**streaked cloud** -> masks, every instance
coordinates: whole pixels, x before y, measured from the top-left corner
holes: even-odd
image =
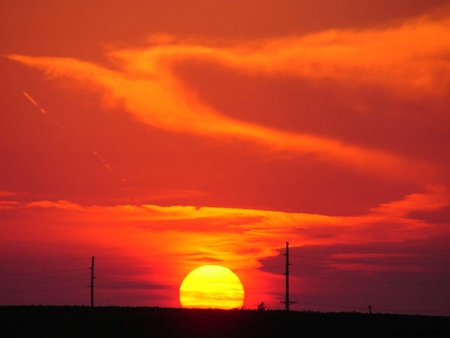
[[[347,89],[369,86],[381,87],[387,94],[413,101],[424,97],[438,99],[445,97],[450,83],[450,65],[445,56],[449,51],[450,21],[449,16],[443,16],[438,19],[424,16],[393,27],[359,31],[343,31],[335,30],[299,37],[282,38],[260,41],[238,42],[221,46],[214,43],[174,42],[175,38],[153,41],[158,44],[142,49],[121,50],[108,53],[117,69],[71,58],[36,57],[13,55],[10,58],[44,71],[52,77],[66,76],[77,80],[89,87],[100,91],[108,105],[120,105],[137,119],[151,126],[173,132],[184,132],[224,139],[237,139],[255,143],[273,152],[282,152],[288,154],[314,154],[321,160],[353,168],[358,171],[399,179],[417,181],[426,177],[432,181],[435,170],[432,164],[384,149],[375,149],[318,134],[288,132],[232,118],[204,102],[201,96],[189,89],[189,83],[185,83],[177,76],[177,67],[187,62],[211,62],[219,66],[267,77],[287,76],[322,82],[329,80],[341,82]]]
[[[276,236],[288,238],[294,235],[299,245],[317,241],[316,234],[326,229],[337,232],[329,238],[323,237],[322,240],[338,243],[340,237],[344,244],[358,232],[359,243],[372,241],[371,236],[363,236],[364,232],[374,226],[389,226],[394,230],[411,228],[419,231],[423,235],[417,226],[426,227],[426,223],[417,219],[404,217],[414,212],[426,210],[436,210],[450,205],[450,200],[447,190],[440,188],[433,188],[427,193],[407,195],[404,199],[383,204],[376,208],[366,215],[354,216],[333,216],[250,209],[210,207],[145,205],[85,206],[66,201],[53,202],[49,201],[37,201],[25,204],[9,202],[8,205],[18,210],[58,210],[63,211],[57,216],[67,221],[75,220],[82,223],[91,224],[110,224],[114,228],[113,224],[128,224],[142,232],[163,231],[175,231],[198,233],[207,237],[216,233],[220,233],[224,236],[246,235],[254,247],[253,239],[257,239],[262,243]],[[380,239],[390,240],[391,234],[381,235]],[[404,238],[415,237],[413,232]],[[53,217],[54,213],[49,213],[47,217]],[[45,214],[40,213],[40,217],[46,217]],[[245,241],[239,245],[245,246]],[[274,247],[280,247],[278,242]],[[396,234],[397,239],[402,239]],[[168,227],[162,226],[167,223]]]
[[[445,187],[431,187],[429,193],[417,193],[405,196],[403,200],[399,201],[395,201],[381,205],[373,209],[373,212],[382,215],[387,215],[399,217],[408,217],[409,214],[413,212],[424,211],[435,211],[450,205],[450,194]]]
[[[0,196],[1,198],[6,197],[8,197],[18,195],[18,193],[17,192],[2,190],[0,190]]]
[[[327,250],[331,263],[324,265],[324,269],[333,269],[333,273],[366,270],[368,266],[373,271],[390,271],[389,262],[408,259],[399,248],[405,245],[409,254],[411,243],[432,243],[449,234],[450,230],[444,231],[440,225],[430,224],[418,219],[399,217],[401,214],[391,211],[401,209],[411,211],[435,208],[445,204],[446,192],[435,188],[428,193],[407,196],[402,200],[383,205],[366,215],[344,217],[249,209],[183,206],[131,205],[102,206],[78,204],[66,201],[37,201],[29,203],[9,203],[7,208],[2,208],[3,225],[2,230],[9,246],[25,243],[28,250],[38,245],[41,255],[48,255],[55,250],[68,250],[72,252],[91,250],[100,257],[102,278],[114,281],[115,275],[122,273],[120,262],[111,261],[112,272],[108,273],[109,256],[130,256],[126,271],[132,285],[134,280],[148,286],[164,284],[167,289],[166,298],[158,300],[176,307],[176,293],[183,276],[201,263],[212,263],[226,266],[237,272],[247,289],[252,304],[261,296],[261,291],[252,281],[256,278],[265,279],[264,295],[279,282],[278,273],[268,274],[267,268],[259,269],[274,260],[278,261],[281,249],[287,240],[300,253],[304,249]],[[160,267],[171,266],[167,272]],[[398,248],[388,251],[389,246]],[[264,298],[271,303],[276,300]],[[7,216],[14,213],[14,219]]]
[[[406,312],[447,311],[450,223],[450,159],[448,149],[450,130],[450,6],[438,7],[446,0],[421,1],[396,0],[382,5],[376,0],[333,3],[327,1],[247,2],[191,2],[175,13],[171,4],[125,6],[122,0],[111,6],[97,5],[88,10],[77,2],[59,6],[15,2],[0,12],[5,41],[0,62],[4,92],[0,116],[0,227],[0,265],[2,269],[2,304],[84,304],[88,303],[91,255],[96,257],[96,295],[99,305],[179,306],[179,288],[184,276],[202,263],[227,266],[237,274],[245,286],[245,306],[252,308],[263,301],[272,309],[281,309],[284,290],[285,241],[290,243],[292,299],[299,302],[294,309],[323,310],[313,304],[335,304],[337,309],[366,310],[369,303],[378,311],[400,307]],[[74,14],[87,20],[72,21]]]

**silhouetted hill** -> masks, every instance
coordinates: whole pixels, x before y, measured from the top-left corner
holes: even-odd
[[[190,309],[129,307],[107,307],[33,306],[0,306],[0,337],[162,337],[315,337],[319,336],[370,337],[450,337],[450,317],[382,314],[300,312],[241,310],[210,310]]]

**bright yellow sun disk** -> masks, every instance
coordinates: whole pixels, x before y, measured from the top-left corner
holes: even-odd
[[[230,309],[242,307],[244,298],[244,291],[243,286],[239,279],[230,269],[216,265],[205,265],[191,271],[184,279],[180,287],[180,302],[182,307],[195,308],[207,308]]]

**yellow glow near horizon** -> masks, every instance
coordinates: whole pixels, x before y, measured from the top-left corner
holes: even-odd
[[[180,302],[182,307],[195,308],[207,308],[230,309],[242,307],[244,298],[244,289],[242,284],[238,277],[229,269],[218,265],[205,265],[192,270],[185,278],[180,287]]]

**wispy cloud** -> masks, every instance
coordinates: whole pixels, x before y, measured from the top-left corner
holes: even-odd
[[[450,205],[450,194],[446,188],[442,187],[430,187],[430,191],[427,193],[417,193],[405,196],[403,200],[386,203],[372,209],[373,212],[380,215],[388,215],[394,217],[407,217],[410,213],[420,211],[435,211]]]
[[[105,101],[111,104],[120,104],[137,119],[151,126],[173,132],[191,133],[215,138],[238,139],[256,143],[271,151],[280,151],[290,154],[314,154],[322,160],[350,167],[360,171],[398,179],[419,180],[433,175],[434,169],[431,164],[385,150],[374,149],[319,135],[287,132],[231,118],[207,104],[177,76],[177,67],[181,64],[192,61],[207,61],[242,72],[260,74],[264,76],[290,76],[316,81],[332,80],[344,83],[347,87],[368,85],[381,87],[394,95],[414,100],[418,97],[441,97],[446,94],[450,83],[450,65],[445,56],[449,52],[450,40],[450,20],[447,15],[437,20],[422,17],[395,27],[375,30],[355,31],[331,31],[300,37],[284,38],[223,46],[177,42],[169,42],[143,49],[121,50],[109,53],[119,67],[116,71],[109,67],[71,58],[34,57],[11,54],[10,58],[45,71],[49,76],[56,77],[64,76],[73,78],[103,93]]]
[[[49,201],[37,201],[28,203],[26,206],[30,208],[49,208],[61,210],[65,210],[70,211],[70,210],[77,211],[82,211],[83,209],[81,206],[75,203],[67,201],[62,200],[60,201],[55,202]]]
[[[383,205],[367,214],[358,216],[333,216],[250,209],[183,206],[133,205],[102,206],[98,205],[82,205],[67,201],[37,201],[29,203],[8,203],[6,208],[0,208],[2,221],[2,244],[19,248],[25,243],[25,250],[37,250],[44,257],[55,251],[80,252],[79,256],[86,256],[86,252],[91,252],[100,257],[102,280],[113,280],[117,274],[123,274],[134,281],[144,280],[144,285],[162,284],[167,285],[167,291],[161,302],[175,306],[179,284],[188,272],[199,265],[213,263],[226,266],[236,272],[247,287],[250,305],[261,297],[269,301],[278,296],[267,294],[279,281],[280,264],[276,265],[278,273],[269,274],[272,259],[277,261],[285,241],[290,241],[292,248],[315,248],[321,252],[325,250],[335,262],[326,265],[325,269],[332,268],[334,272],[366,269],[368,265],[379,272],[383,264],[368,264],[367,260],[382,261],[400,259],[397,251],[392,249],[421,242],[422,247],[427,248],[427,243],[434,243],[450,233],[440,225],[401,216],[416,210],[433,209],[444,204],[447,192],[437,189],[425,193],[407,196],[403,199]],[[264,280],[264,287],[254,283],[255,279]],[[332,256],[336,253],[345,253],[344,256]],[[389,247],[392,251],[384,252],[384,247]],[[126,272],[120,270],[123,264]],[[122,283],[122,290],[128,286]],[[383,252],[388,256],[380,257]],[[260,269],[264,265],[270,268]],[[403,212],[392,212],[399,209]]]
[[[58,217],[65,222],[84,224],[102,228],[102,224],[109,224],[105,229],[113,230],[116,225],[131,227],[137,232],[147,233],[168,231],[175,237],[182,237],[192,233],[199,236],[198,243],[220,233],[221,243],[215,242],[215,246],[235,250],[239,248],[234,243],[238,236],[244,235],[239,242],[240,252],[245,253],[244,248],[266,247],[271,248],[267,253],[272,254],[274,249],[279,247],[279,243],[272,247],[267,241],[273,242],[273,238],[295,238],[298,245],[305,245],[309,243],[349,243],[357,236],[360,244],[364,242],[371,243],[376,228],[390,228],[396,234],[378,232],[378,240],[395,241],[415,238],[419,238],[425,234],[422,229],[430,226],[420,219],[408,218],[409,214],[417,211],[434,210],[450,205],[449,193],[446,189],[434,187],[427,192],[408,195],[401,200],[392,201],[381,205],[365,215],[355,216],[334,216],[251,209],[210,207],[145,205],[85,206],[66,201],[37,201],[22,205],[9,203],[9,207],[19,210],[50,211],[59,210]],[[189,245],[188,241],[184,240],[172,247],[185,254],[192,251],[179,249],[179,246]],[[46,215],[39,212],[40,218],[55,217],[55,213],[51,212]],[[399,237],[398,231],[407,229],[411,232]],[[249,250],[247,254],[254,255],[254,250]],[[173,231],[180,232],[176,236]],[[230,243],[228,237],[233,239]]]
[[[18,193],[17,192],[2,190],[0,190],[0,197],[8,197],[18,195]]]

